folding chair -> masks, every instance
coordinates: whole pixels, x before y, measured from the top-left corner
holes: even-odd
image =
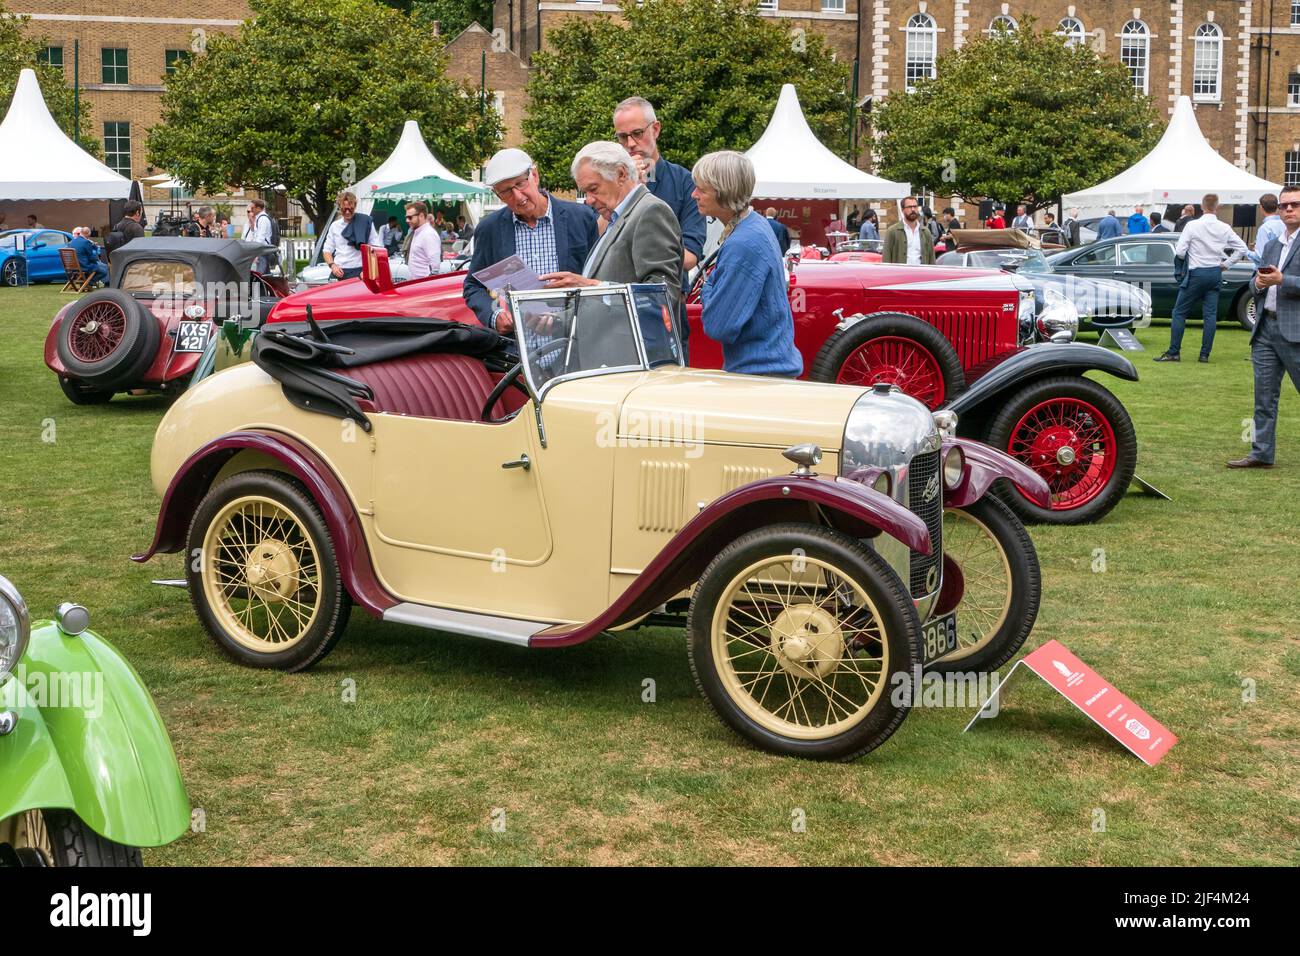
[[[66,281],[60,292],[75,294],[81,294],[87,291],[94,278],[93,273],[87,272],[82,269],[75,250],[65,246],[59,249],[60,258],[65,271]]]

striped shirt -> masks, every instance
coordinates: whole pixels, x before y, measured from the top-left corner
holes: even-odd
[[[524,223],[518,216],[514,215],[514,229],[516,253],[523,262],[536,274],[541,275],[558,271],[558,256],[556,247],[553,211],[553,206],[548,194],[546,213],[537,219],[535,225],[531,227]]]

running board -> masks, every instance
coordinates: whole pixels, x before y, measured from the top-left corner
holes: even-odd
[[[513,619],[404,602],[384,610],[383,621],[408,624],[420,627],[487,639],[525,647],[529,646],[531,638],[539,632],[557,625],[550,623]]]

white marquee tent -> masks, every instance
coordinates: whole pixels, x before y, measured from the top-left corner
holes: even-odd
[[[1256,176],[1232,164],[1216,152],[1201,132],[1189,97],[1180,95],[1166,130],[1157,145],[1141,160],[1116,176],[1093,187],[1063,196],[1062,203],[1065,208],[1079,207],[1084,217],[1114,208],[1118,212],[1136,205],[1159,207],[1170,204],[1196,204],[1206,193],[1217,193],[1222,204],[1256,204],[1262,194],[1279,192],[1279,185]]]
[[[853,166],[836,156],[818,140],[810,128],[800,106],[793,84],[784,84],[771,119],[762,136],[745,154],[754,163],[757,179],[754,197],[766,199],[810,199],[845,200],[900,199],[910,194],[910,184],[894,182],[871,175]]]
[[[377,168],[353,187],[358,199],[358,210],[368,214],[373,204],[371,194],[381,188],[434,175],[472,188],[473,184],[449,171],[432,153],[423,139],[417,120],[407,120],[398,143],[388,158]]]
[[[0,200],[99,200],[128,198],[132,183],[85,152],[63,133],[49,113],[33,70],[24,68],[20,75],[8,113],[0,126]]]

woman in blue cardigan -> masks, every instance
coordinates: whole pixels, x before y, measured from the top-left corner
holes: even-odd
[[[717,259],[701,290],[704,332],[722,346],[726,372],[796,378],[803,372],[802,358],[794,344],[793,319],[787,295],[787,274],[773,231],[765,219],[749,206],[755,185],[754,165],[743,155],[733,151],[718,151],[703,156],[691,170],[696,187],[692,195],[703,215],[719,219],[725,226]]]

